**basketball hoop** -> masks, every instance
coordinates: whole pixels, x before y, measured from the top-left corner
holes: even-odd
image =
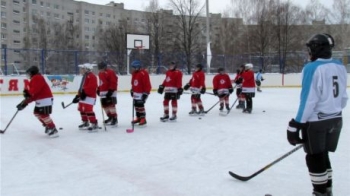
[[[136,46],[135,48],[138,52],[139,54],[143,54],[144,52],[144,48],[143,50],[144,46]]]

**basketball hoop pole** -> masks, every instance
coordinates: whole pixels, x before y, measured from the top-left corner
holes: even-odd
[[[127,49],[127,75],[130,75],[130,55],[132,50],[131,49]]]

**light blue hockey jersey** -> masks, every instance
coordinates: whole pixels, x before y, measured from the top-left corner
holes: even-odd
[[[318,60],[306,64],[302,72],[302,88],[300,96],[300,103],[297,115],[295,119],[297,122],[304,123],[308,121],[319,121],[333,118],[341,116],[341,111],[346,105],[348,98],[346,90],[347,86],[347,71],[344,65],[342,65],[340,61],[331,59],[316,59]]]

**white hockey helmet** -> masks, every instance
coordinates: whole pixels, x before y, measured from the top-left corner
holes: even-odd
[[[78,67],[83,68],[88,70],[92,70],[94,66],[97,66],[94,64],[86,63],[84,64],[78,65]]]
[[[253,64],[249,63],[245,64],[245,69],[253,69]]]

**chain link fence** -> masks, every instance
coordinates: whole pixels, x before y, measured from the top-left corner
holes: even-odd
[[[164,74],[167,70],[168,64],[173,61],[177,63],[178,68],[185,74],[192,73],[196,64],[200,63],[204,65],[206,71],[207,58],[206,54],[193,54],[191,57],[191,66],[187,66],[187,59],[185,54],[181,53],[169,53],[153,54],[148,50],[132,50],[130,54],[111,52],[83,51],[46,50],[32,49],[21,49],[1,48],[1,74],[6,75],[14,75],[25,74],[25,70],[34,65],[40,68],[41,73],[50,75],[71,74],[79,74],[78,64],[87,63],[97,63],[103,61],[107,62],[119,75],[124,75],[130,73],[130,67],[128,71],[127,62],[131,62],[134,60],[140,60],[143,66],[148,70],[150,74]],[[255,54],[228,55],[214,54],[211,56],[210,73],[216,73],[218,68],[223,67],[228,73],[235,73],[238,68],[243,64],[248,63],[253,63],[255,71],[262,70],[267,73],[300,73],[309,56],[304,52],[295,52],[287,54],[285,59],[280,59],[278,54],[273,53],[262,56]],[[349,71],[350,64],[348,64],[349,54],[344,54],[344,52],[334,52],[333,58],[339,59],[346,65]]]

